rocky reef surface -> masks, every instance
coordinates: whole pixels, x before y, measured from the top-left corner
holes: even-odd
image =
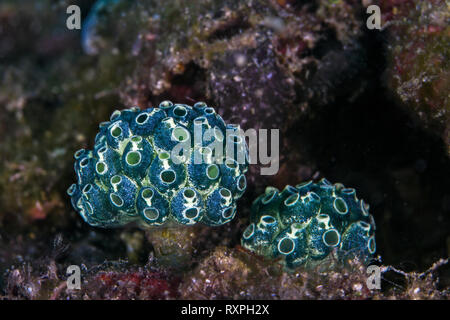
[[[448,2],[409,0],[330,0],[160,1],[25,0],[0,2],[0,296],[5,299],[222,299],[449,299],[450,269],[446,259],[450,253],[450,179],[448,97]],[[191,105],[203,100],[229,123],[238,123],[244,129],[280,129],[279,172],[271,176],[260,176],[261,165],[250,165],[247,175],[247,190],[237,204],[237,216],[230,222],[211,230],[199,230],[189,266],[181,272],[162,265],[143,231],[135,227],[105,230],[88,226],[72,208],[66,190],[76,178],[73,169],[73,153],[80,148],[91,149],[99,126],[114,110],[137,106],[142,110],[158,106],[163,99]],[[383,270],[382,291],[368,290],[362,261],[351,260],[346,268],[312,272],[301,268],[288,273],[277,264],[239,246],[242,234],[250,222],[251,203],[269,185],[282,189],[286,185],[323,177],[355,187],[371,208],[376,225],[378,263]],[[80,5],[83,25],[82,31],[66,29],[66,8],[71,4]],[[380,4],[383,30],[367,30],[365,6]],[[68,265],[80,265],[82,275],[82,291],[65,288]]]
[[[389,31],[389,40],[386,46],[388,66],[386,70],[386,85],[394,96],[405,109],[413,115],[413,119],[420,122],[422,126],[434,133],[441,136],[450,153],[450,98],[448,91],[450,84],[450,71],[449,61],[450,49],[448,45],[450,38],[450,9],[448,1],[404,1],[397,3],[393,1],[380,1],[381,8]]]

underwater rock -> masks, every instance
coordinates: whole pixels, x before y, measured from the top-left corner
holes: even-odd
[[[360,42],[365,24],[361,17],[362,3],[353,0],[332,2],[325,0],[281,4],[273,1],[265,0],[239,2],[215,0],[202,3],[185,1],[181,7],[172,2],[153,0],[139,1],[120,1],[97,15],[94,24],[90,26],[92,33],[85,33],[88,41],[91,34],[95,34],[94,49],[97,56],[119,55],[130,61],[134,61],[134,71],[124,78],[120,87],[121,101],[126,105],[137,105],[148,107],[164,99],[176,100],[184,103],[201,100],[217,106],[217,111],[227,121],[240,124],[243,129],[278,128],[284,134],[304,115],[314,114],[317,109],[332,104],[337,98],[354,99],[365,85],[364,76],[366,53]],[[260,165],[256,164],[249,170],[248,181],[260,193],[265,185],[275,185],[275,176],[259,176]],[[292,161],[292,165],[308,162],[305,150],[286,147],[281,151],[280,164],[285,160],[287,152],[303,161]],[[296,139],[286,134],[282,146],[290,146]],[[95,7],[91,12],[95,17]],[[297,179],[305,178],[297,174]]]
[[[429,268],[423,272],[406,272],[390,266],[379,266],[382,273],[381,290],[370,290],[367,286],[367,268],[365,263],[356,258],[349,260],[347,266],[339,266],[334,270],[307,269],[301,266],[293,272],[285,272],[281,265],[271,260],[267,260],[240,247],[234,248],[217,247],[215,251],[199,263],[197,268],[185,276],[179,288],[180,299],[279,299],[283,300],[292,299],[298,300],[311,299],[372,299],[376,300],[385,299],[449,299],[449,288],[442,288],[438,275],[439,269],[448,268],[448,260],[442,259],[436,262]],[[391,278],[393,272],[400,274],[403,280]]]
[[[66,221],[62,212],[63,203],[58,185],[65,167],[65,143],[61,141],[71,133],[73,121],[65,122],[65,127],[61,132],[58,125],[65,120],[58,108],[62,109],[60,98],[70,88],[77,87],[77,82],[74,78],[76,67],[67,62],[73,57],[69,52],[77,46],[75,34],[66,32],[65,21],[59,7],[50,1],[44,0],[37,5],[35,1],[24,0],[18,8],[13,1],[3,1],[0,5],[0,83],[0,103],[2,110],[0,118],[0,201],[2,209],[0,213],[0,225],[8,225],[8,231],[13,232],[17,226],[32,229],[36,221],[55,218],[50,224],[61,225]],[[73,120],[75,111],[65,109],[66,115],[71,114]],[[54,124],[53,119],[60,117]]]
[[[295,187],[287,186],[281,193],[278,189],[271,187],[266,188],[266,192],[254,201],[250,220],[251,224],[244,231],[241,242],[244,247],[265,257],[274,259],[281,258],[281,262],[289,269],[294,269],[299,266],[315,267],[319,264],[324,267],[328,263],[333,266],[336,262],[343,262],[356,256],[363,262],[367,262],[376,250],[375,235],[375,223],[368,211],[369,207],[364,201],[357,198],[354,188],[346,188],[341,184],[330,184],[325,178],[318,183],[310,181],[300,184]],[[335,261],[330,257],[336,254]]]
[[[61,226],[68,222],[70,216],[64,212],[61,190],[66,184],[70,174],[72,150],[85,144],[87,137],[93,135],[94,126],[86,118],[86,114],[93,122],[104,117],[106,112],[110,112],[108,104],[115,103],[111,97],[97,98],[99,99],[87,98],[93,93],[98,92],[99,88],[83,77],[79,78],[77,74],[67,62],[57,59],[41,70],[27,63],[22,64],[19,74],[16,66],[0,67],[3,72],[0,80],[7,95],[10,89],[16,87],[20,92],[14,101],[10,99],[11,109],[5,110],[0,118],[0,132],[4,130],[9,132],[1,137],[0,150],[2,165],[0,169],[0,201],[3,205],[0,220],[6,221],[13,230],[17,227],[32,228],[36,225],[31,223],[38,220],[45,220],[49,222],[47,226]],[[48,86],[42,83],[59,83]],[[65,100],[65,104],[61,106],[60,99]],[[0,93],[0,102],[5,101]]]
[[[65,21],[66,17],[62,12],[66,9],[64,2],[60,2],[56,3],[50,0],[41,0],[37,5],[36,1],[28,0],[23,0],[20,7],[13,1],[5,0],[0,3],[0,53],[1,65],[5,62],[12,62],[18,59],[26,57],[33,59],[37,56],[44,59],[49,57],[56,58],[75,43],[78,38],[75,33],[67,32]]]
[[[162,270],[132,267],[120,261],[112,262],[106,262],[89,270],[81,269],[81,281],[80,289],[71,289],[67,287],[67,280],[66,267],[60,266],[50,259],[46,269],[27,264],[13,269],[7,272],[6,298],[10,300],[22,299],[31,300],[134,300],[156,300],[177,298],[179,294],[177,290],[180,282],[179,278],[170,276]]]
[[[87,285],[83,286],[83,290],[79,293],[71,292],[74,298],[80,297],[98,300],[98,299],[105,300],[130,300],[134,299],[143,300],[151,300],[172,299],[178,296],[177,288],[179,280],[175,279],[169,279],[163,272],[159,272],[139,269],[134,271],[133,269],[124,271],[100,271],[85,281]]]
[[[284,300],[291,299],[369,299],[373,294],[366,286],[367,275],[365,266],[357,260],[351,260],[348,268],[344,269],[312,272],[309,270],[298,268],[295,273],[288,273],[283,271],[281,265],[269,260],[265,260],[251,252],[239,247],[234,249],[219,247],[202,261],[195,270],[186,275],[179,289],[181,299],[280,299]]]
[[[67,288],[66,264],[61,265],[50,259],[42,261],[35,260],[17,267],[12,266],[5,274],[5,285],[4,292],[0,291],[0,299],[14,300],[19,299],[87,300],[98,299],[134,299],[138,300],[161,299],[297,299],[449,299],[449,288],[443,288],[439,280],[439,271],[448,265],[448,260],[442,259],[423,272],[407,272],[391,266],[380,266],[382,276],[382,290],[369,290],[366,285],[367,279],[366,266],[357,259],[350,260],[345,268],[324,271],[299,268],[293,273],[284,271],[281,265],[271,260],[266,260],[254,253],[240,247],[230,248],[219,246],[201,261],[197,267],[182,278],[162,270],[146,266],[138,268],[121,261],[106,261],[98,265],[93,265],[87,270],[84,266],[81,271],[81,291]],[[393,278],[394,273],[404,279]]]
[[[380,5],[389,38],[386,46],[387,54],[386,85],[400,102],[404,109],[408,111],[425,128],[441,137],[447,148],[450,156],[450,97],[448,93],[450,86],[450,70],[448,57],[450,53],[450,9],[447,1],[437,0],[428,1],[418,0],[401,1],[381,0]]]

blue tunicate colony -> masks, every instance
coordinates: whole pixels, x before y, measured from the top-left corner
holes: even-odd
[[[369,207],[364,201],[357,198],[355,189],[347,188],[338,183],[333,185],[324,178],[318,184],[311,181],[300,184],[295,187],[289,185],[282,191],[272,187],[266,188],[265,194],[258,197],[252,204],[251,223],[244,231],[241,242],[244,247],[268,258],[278,258],[289,270],[302,265],[306,266],[313,265],[329,257],[331,252],[336,252],[336,258],[341,260],[357,256],[365,261],[373,255],[376,249],[375,238],[375,224],[372,216],[368,211]]]
[[[245,173],[248,167],[248,150],[239,126],[227,125],[214,109],[200,101],[192,106],[164,101],[156,108],[141,110],[137,107],[114,112],[111,116],[110,121],[101,123],[99,132],[96,137],[93,150],[80,150],[75,153],[75,170],[78,181],[68,189],[72,204],[86,222],[93,226],[108,227],[123,225],[134,221],[144,226],[175,225],[192,225],[199,222],[211,226],[221,225],[233,219],[236,212],[236,200],[240,198],[246,188]],[[233,153],[219,152],[215,145],[223,145],[224,149],[232,147]],[[179,152],[179,146],[187,147]]]

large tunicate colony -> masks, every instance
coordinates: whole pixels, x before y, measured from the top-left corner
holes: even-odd
[[[106,227],[123,225],[135,221],[146,227],[164,225],[192,225],[199,222],[211,226],[221,225],[230,221],[236,214],[236,200],[240,198],[246,188],[245,173],[248,167],[248,154],[247,147],[239,126],[227,125],[214,109],[200,101],[192,106],[164,101],[156,108],[141,110],[137,107],[114,112],[109,121],[100,124],[100,130],[96,137],[93,150],[80,150],[75,153],[75,170],[78,180],[68,190],[73,206],[88,224],[95,226]],[[222,150],[215,146],[223,146]]]
[[[375,224],[373,218],[368,212],[369,206],[361,199],[357,198],[355,189],[345,187],[338,183],[333,185],[324,178],[318,184],[311,181],[300,184],[295,187],[289,185],[282,191],[269,186],[264,193],[253,202],[251,216],[251,223],[244,231],[241,242],[244,247],[268,258],[277,258],[290,269],[303,265],[314,265],[330,256],[330,252],[336,252],[338,260],[357,256],[365,261],[373,255],[376,249],[375,238]]]

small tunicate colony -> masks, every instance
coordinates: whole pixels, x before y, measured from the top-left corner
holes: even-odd
[[[156,108],[141,110],[137,107],[114,112],[111,116],[110,121],[101,123],[99,132],[96,137],[93,150],[80,150],[75,153],[75,170],[77,177],[77,183],[71,185],[67,191],[71,199],[72,204],[86,222],[93,226],[108,227],[123,225],[132,222],[136,222],[145,227],[164,225],[192,225],[199,222],[211,226],[217,226],[229,222],[236,214],[236,200],[240,198],[246,188],[245,173],[248,167],[248,150],[240,128],[234,125],[227,125],[214,109],[200,101],[192,106],[164,101]],[[171,152],[180,146],[186,146],[179,152]],[[223,152],[218,152],[217,144],[224,147]],[[226,152],[227,147],[235,152]]]
[[[376,252],[375,234],[375,221],[368,211],[369,207],[362,199],[357,198],[355,189],[345,187],[339,183],[333,185],[324,178],[318,184],[311,181],[299,184],[295,187],[289,185],[282,191],[272,187],[267,187],[265,192],[254,201],[250,218],[251,223],[244,231],[241,242],[244,247],[259,254],[272,259],[278,258],[289,270],[301,266],[312,266],[329,257],[331,252],[335,252],[336,261],[356,257],[366,261]]]

